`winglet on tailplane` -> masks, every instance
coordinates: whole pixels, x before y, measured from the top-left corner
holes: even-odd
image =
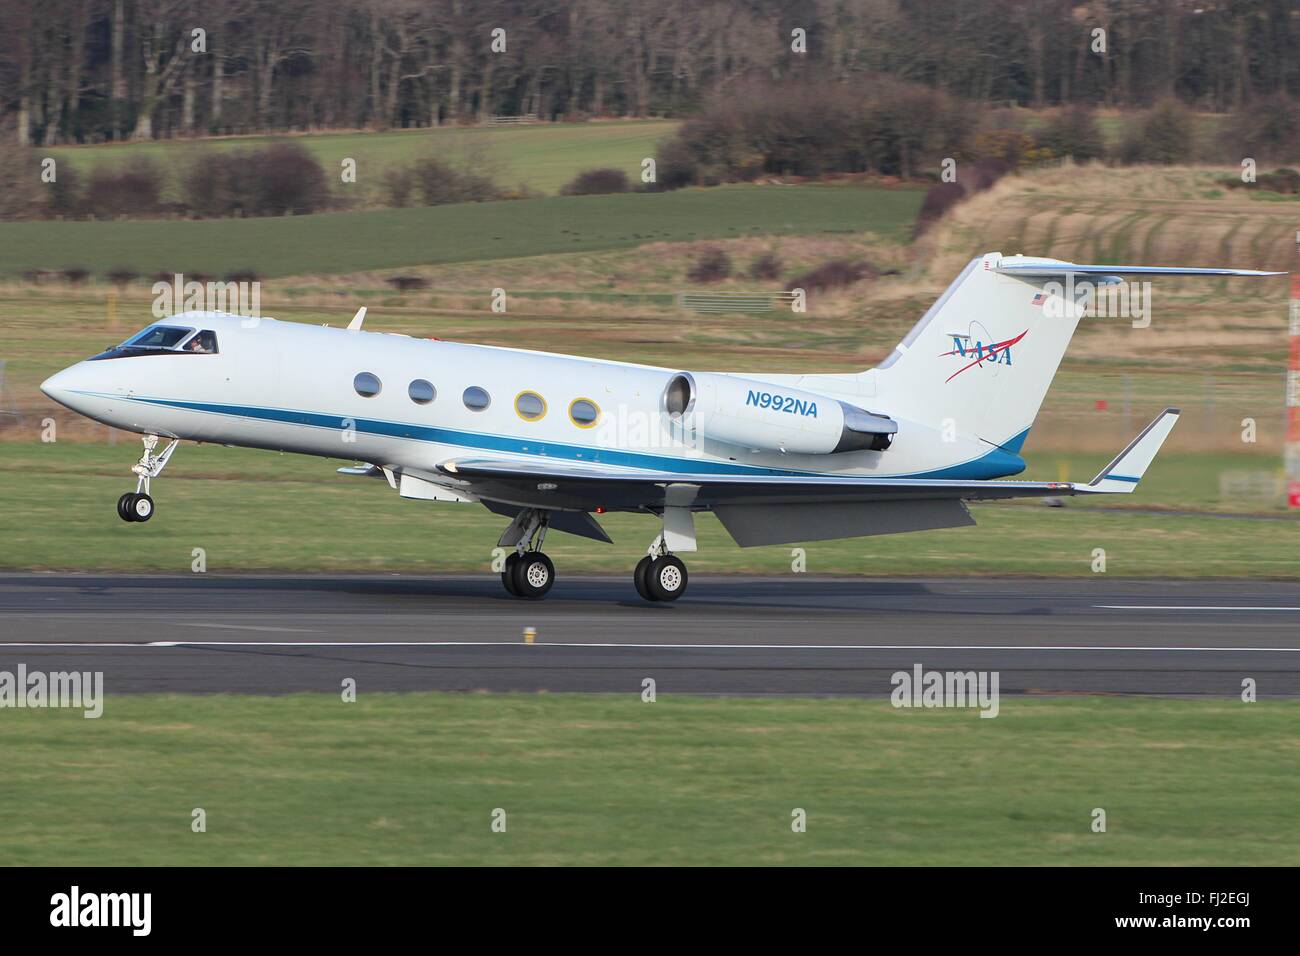
[[[1179,418],[1180,410],[1176,408],[1167,408],[1158,416],[1117,456],[1087,485],[1075,485],[1074,491],[1084,493],[1132,493]]]

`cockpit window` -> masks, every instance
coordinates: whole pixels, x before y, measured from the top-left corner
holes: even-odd
[[[112,346],[102,353],[92,356],[90,360],[99,360],[147,356],[162,356],[188,354],[218,354],[217,334],[211,330],[196,331],[190,328],[162,325],[153,325],[119,345]]]
[[[215,333],[209,330],[202,330],[192,337],[183,347],[183,351],[202,354],[214,354],[218,353],[217,341]]]
[[[149,348],[170,349],[174,348],[194,331],[193,329],[160,325],[156,325],[148,328],[123,344],[122,348]]]

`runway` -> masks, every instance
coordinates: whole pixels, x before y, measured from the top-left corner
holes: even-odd
[[[0,574],[0,670],[103,671],[105,692],[338,692],[344,679],[353,678],[360,692],[425,690],[638,693],[650,677],[658,693],[888,696],[892,673],[922,665],[925,670],[998,671],[1002,694],[1134,694],[1240,696],[1243,678],[1254,679],[1260,697],[1300,695],[1300,585],[1282,582],[1117,580],[1108,578],[872,580],[795,575],[763,577],[692,576],[689,593],[674,605],[639,601],[627,579],[565,576],[543,602],[523,602],[507,597],[495,576],[288,576]],[[536,628],[535,643],[524,644],[524,628]]]

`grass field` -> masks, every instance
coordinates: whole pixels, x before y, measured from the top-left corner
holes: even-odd
[[[921,190],[839,186],[741,185],[664,193],[550,198],[288,217],[186,221],[15,222],[0,224],[0,264],[9,277],[30,270],[81,266],[99,275],[121,265],[146,275],[161,271],[216,275],[247,269],[268,277],[322,273],[355,272],[428,264],[626,248],[654,242],[760,235],[869,231],[899,242],[907,236],[923,196]]]
[[[328,694],[271,698],[114,696],[109,686],[103,718],[87,721],[76,711],[9,711],[0,723],[0,752],[5,753],[5,799],[0,814],[0,861],[19,865],[506,864],[1295,865],[1300,862],[1296,702],[1004,699],[997,719],[979,719],[972,710],[893,710],[886,701],[680,698],[662,692],[652,705],[637,696],[367,694],[349,705]],[[1091,832],[1094,807],[1106,810],[1106,833]],[[193,809],[206,811],[207,832],[191,832]],[[806,811],[806,833],[790,829],[795,808]],[[490,829],[496,809],[505,811],[506,832]]]
[[[400,499],[383,481],[336,476],[336,462],[209,446],[182,448],[154,489],[159,514],[146,525],[124,524],[114,512],[117,496],[134,485],[127,468],[138,456],[138,445],[123,434],[120,445],[0,443],[0,541],[0,567],[13,568],[190,572],[193,548],[203,548],[210,574],[256,571],[489,572],[493,549],[505,522],[477,505],[435,504]],[[1106,574],[1145,577],[1300,577],[1300,523],[1278,514],[1277,498],[1267,502],[1223,494],[1220,473],[1249,466],[1276,476],[1275,460],[1217,455],[1170,455],[1159,458],[1137,493],[1121,503],[1130,507],[1262,513],[1276,519],[1135,513],[1071,501],[1065,510],[1034,504],[973,504],[979,527],[807,544],[807,572],[882,576],[1012,574],[1091,577],[1094,548],[1107,550]],[[651,518],[634,515],[605,515],[601,520],[616,544],[604,545],[561,534],[549,536],[546,547],[560,573],[591,572],[627,575],[658,528]],[[738,548],[711,515],[697,518],[701,550],[687,559],[692,572],[792,572],[791,547]],[[1055,480],[1061,468],[1074,478],[1090,480],[1107,456],[1052,456],[1039,459],[1029,476]]]
[[[287,137],[245,136],[188,141],[178,140],[77,147],[54,147],[40,151],[87,173],[99,166],[117,166],[136,158],[148,158],[170,169],[183,169],[194,155],[209,149],[226,150],[262,147],[278,139],[288,139],[305,147],[321,164],[341,197],[348,194],[338,183],[343,158],[357,160],[357,189],[368,196],[376,187],[380,173],[388,166],[407,164],[420,157],[432,155],[458,162],[471,158],[506,187],[521,186],[552,195],[582,170],[605,167],[622,168],[633,182],[639,181],[642,158],[655,155],[657,144],[675,131],[677,121],[606,121],[588,123],[531,125],[494,128],[446,128],[379,132],[320,133]]]

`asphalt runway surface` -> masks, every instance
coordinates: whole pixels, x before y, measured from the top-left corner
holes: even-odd
[[[887,696],[899,670],[998,671],[1001,693],[1064,695],[1082,693],[1239,696],[1244,678],[1254,679],[1260,697],[1300,695],[1300,585],[1282,582],[1117,580],[1105,578],[892,580],[812,577],[793,574],[769,577],[692,576],[688,594],[674,604],[649,604],[637,598],[630,579],[566,576],[542,602],[508,598],[495,576],[174,576],[61,574],[0,574],[0,671],[103,671],[105,692],[338,692],[344,678],[356,679],[358,690],[538,691],[640,693],[644,677],[655,679],[657,693]],[[523,642],[526,627],[537,629],[534,644]]]

